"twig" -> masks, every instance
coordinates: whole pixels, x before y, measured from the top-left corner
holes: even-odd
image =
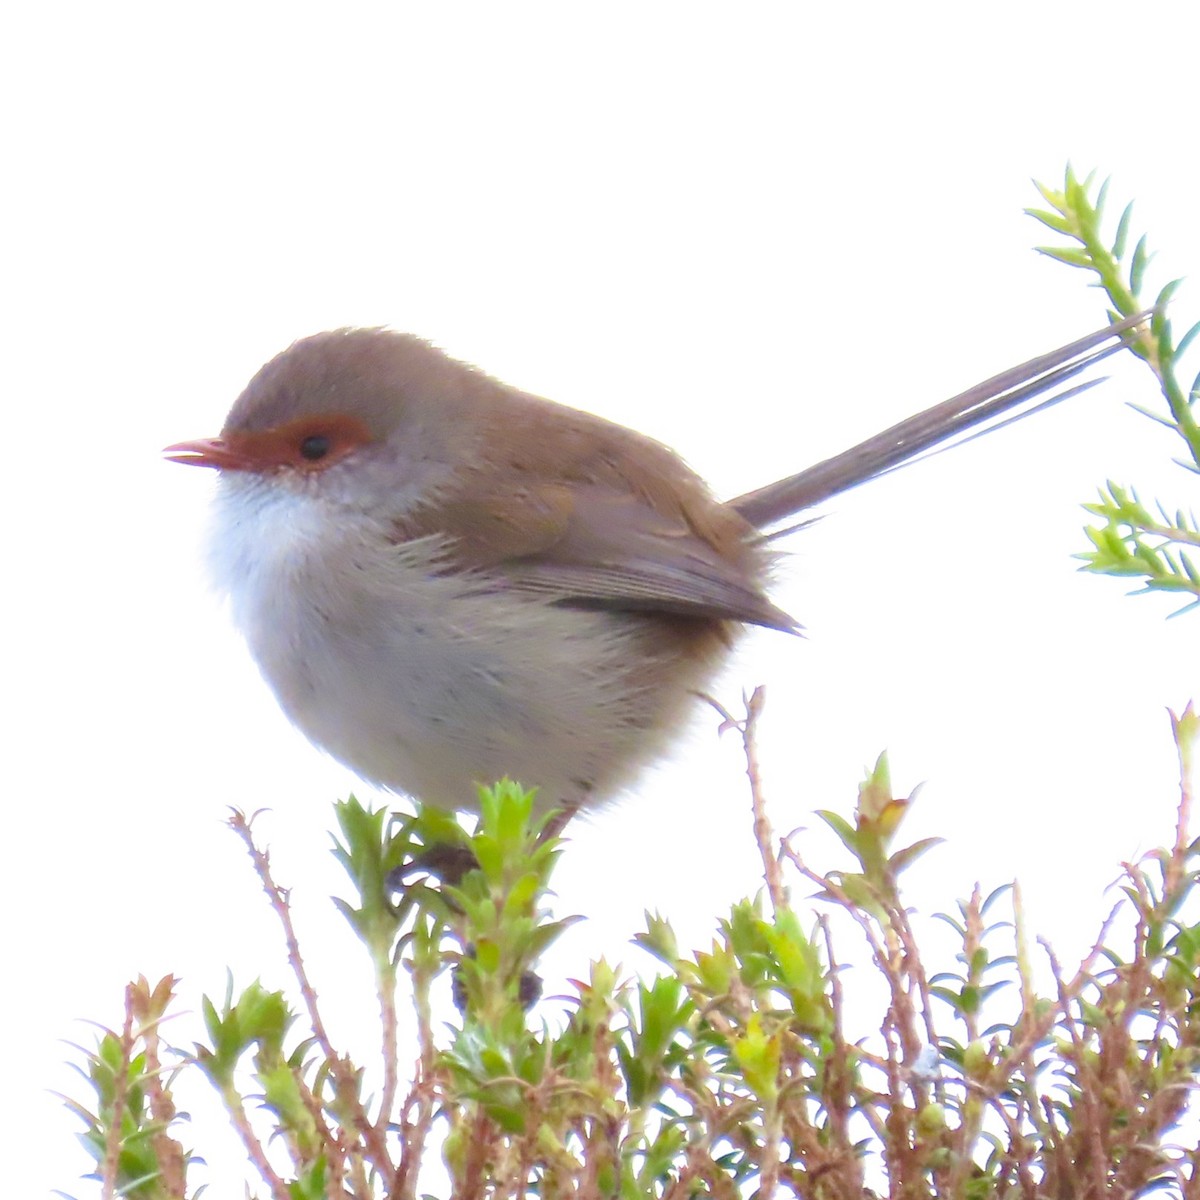
[[[186,1169],[182,1145],[169,1134],[170,1123],[176,1118],[176,1108],[170,1092],[162,1083],[163,1070],[159,1054],[158,1026],[162,1013],[172,996],[175,980],[168,975],[152,990],[143,976],[126,990],[139,1023],[138,1036],[142,1043],[146,1066],[142,1074],[151,1112],[158,1127],[151,1134],[156,1159],[160,1172],[159,1180],[169,1200],[184,1200],[186,1193]]]
[[[1170,713],[1180,767],[1180,799],[1178,807],[1174,846],[1164,872],[1164,903],[1173,897],[1184,880],[1188,855],[1190,819],[1192,807],[1192,742],[1189,736],[1194,727],[1192,706],[1190,702],[1181,716]]]
[[[358,1098],[358,1081],[354,1072],[334,1048],[324,1025],[318,1006],[317,997],[304,965],[291,916],[289,893],[275,883],[271,872],[269,854],[258,847],[253,837],[250,821],[242,811],[234,809],[229,824],[246,845],[257,873],[283,929],[289,964],[298,982],[315,1038],[326,1058],[344,1100],[349,1103],[355,1127],[366,1143],[376,1169],[387,1176],[391,1175],[393,1168],[384,1138],[377,1127],[370,1121]]]
[[[133,985],[129,984],[125,992],[125,1012],[120,1043],[121,1055],[114,1084],[111,1120],[105,1138],[105,1152],[102,1167],[102,1200],[113,1200],[118,1176],[122,1138],[121,1133],[128,1096],[129,1073],[133,1055]]]
[[[248,1156],[271,1191],[274,1200],[291,1200],[292,1194],[291,1190],[281,1177],[272,1168],[259,1139],[251,1126],[237,1090],[231,1084],[220,1088],[220,1092],[231,1120],[242,1141]]]
[[[390,1121],[398,1089],[399,1054],[398,1041],[398,1024],[396,1002],[397,981],[395,967],[386,959],[383,963],[376,961],[376,988],[380,1011],[384,1081],[378,1115],[378,1126],[381,1132],[386,1132]]]
[[[712,696],[703,697],[722,716],[721,734],[730,728],[736,729],[741,736],[751,794],[754,834],[764,866],[764,876],[774,911],[778,913],[789,907],[789,898],[780,867],[779,852],[775,846],[775,836],[767,813],[757,743],[757,725],[765,705],[765,688],[759,685],[745,702],[746,717],[737,720]]]
[[[1080,1117],[1071,1123],[1071,1132],[1079,1135],[1080,1142],[1087,1147],[1088,1152],[1084,1163],[1079,1161],[1086,1156],[1074,1154],[1076,1169],[1090,1170],[1087,1196],[1100,1200],[1108,1192],[1105,1165],[1107,1158],[1101,1134],[1103,1119],[1099,1110],[1097,1082],[1088,1067],[1086,1047],[1079,1028],[1079,1023],[1072,1014],[1072,1005],[1075,997],[1068,989],[1063,979],[1060,965],[1050,946],[1043,941],[1042,945],[1048,956],[1058,989],[1059,1013],[1068,1030],[1073,1048],[1077,1082],[1076,1093],[1081,1110]]]

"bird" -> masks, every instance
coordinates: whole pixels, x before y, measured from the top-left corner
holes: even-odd
[[[287,716],[314,744],[378,787],[456,812],[477,809],[477,788],[507,777],[537,790],[537,809],[570,815],[611,801],[667,750],[748,626],[796,634],[802,627],[768,595],[777,537],[808,522],[777,528],[815,505],[975,428],[1046,394],[1117,349],[1148,315],[1143,312],[1002,373],[805,471],[723,502],[669,447],[632,429],[507,385],[413,335],[380,328],[343,328],[302,338],[263,365],[234,403],[218,437],[176,443],[162,452],[172,461],[218,471],[209,555],[212,571],[252,656]]]

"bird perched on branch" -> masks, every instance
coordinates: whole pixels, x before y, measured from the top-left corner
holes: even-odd
[[[508,776],[540,789],[539,803],[569,812],[606,801],[667,749],[687,710],[714,679],[740,630],[751,624],[792,633],[799,625],[767,595],[771,530],[813,505],[1056,388],[1120,346],[1144,313],[1005,372],[823,463],[724,502],[669,448],[630,429],[509,387],[412,336],[380,329],[346,329],[301,339],[261,368],[235,403],[219,437],[171,445],[165,453],[174,461],[215,468],[220,474],[212,559],[236,622],[286,714],[314,743],[374,783],[453,810],[473,807],[477,785]]]

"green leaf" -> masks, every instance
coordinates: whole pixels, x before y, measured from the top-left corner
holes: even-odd
[[[859,857],[858,841],[859,837],[857,830],[838,813],[828,810],[816,810],[816,815],[832,829],[842,842],[845,847],[857,858]]]
[[[1068,236],[1074,236],[1075,224],[1069,217],[1044,210],[1025,208],[1025,214],[1054,230]]]
[[[734,1035],[731,1041],[731,1049],[747,1083],[767,1109],[775,1108],[778,1098],[778,1078],[782,1052],[782,1042],[779,1033],[768,1035],[763,1028],[761,1014],[753,1013],[744,1031]]]
[[[1141,292],[1145,271],[1152,257],[1147,249],[1147,239],[1144,234],[1139,240],[1135,248],[1129,273],[1130,289],[1135,296]]]
[[[1036,252],[1050,258],[1068,265],[1090,269],[1095,269],[1095,263],[1090,254],[1085,251],[1071,248],[1044,246],[1035,247]]]
[[[1127,243],[1128,233],[1133,211],[1133,205],[1131,201],[1125,208],[1120,219],[1112,248],[1112,254],[1115,259],[1119,259],[1123,257]]]
[[[910,866],[920,857],[928,851],[941,843],[945,840],[937,836],[919,840],[919,841],[907,847],[897,851],[888,859],[889,866],[895,874],[899,874]]]
[[[1177,291],[1184,281],[1183,279],[1176,279],[1167,283],[1159,292],[1154,303],[1154,307],[1165,310]],[[1176,352],[1178,355],[1178,348]]]

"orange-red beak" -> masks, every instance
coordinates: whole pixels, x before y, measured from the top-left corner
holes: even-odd
[[[163,449],[163,453],[171,461],[186,464],[221,469],[248,470],[261,468],[261,462],[253,459],[246,453],[230,446],[228,442],[220,438],[210,438],[177,443]]]

